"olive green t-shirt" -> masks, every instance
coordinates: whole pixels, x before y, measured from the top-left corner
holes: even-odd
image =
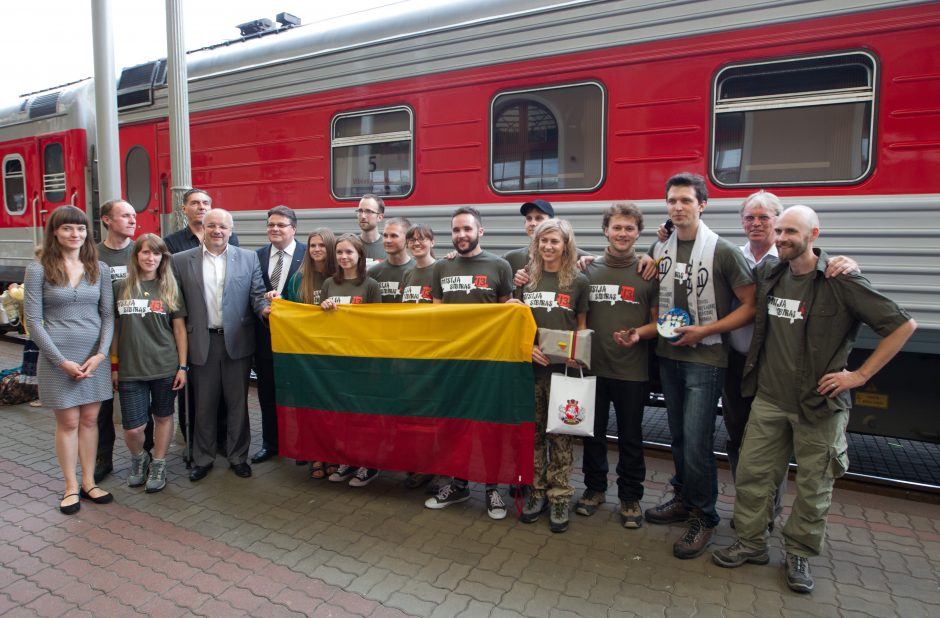
[[[414,267],[415,262],[414,258],[410,258],[407,262],[401,265],[393,265],[387,260],[373,265],[368,271],[368,275],[379,283],[382,297],[382,303],[397,303],[401,302],[402,292],[402,286],[405,274]]]
[[[358,304],[381,303],[382,299],[379,284],[373,279],[367,276],[362,283],[357,285],[353,280],[346,280],[342,283],[337,283],[331,276],[324,283],[321,289],[321,302],[331,298],[337,304]]]
[[[303,270],[299,270],[292,275],[284,289],[283,296],[286,300],[300,303],[304,302],[300,296],[300,291],[303,274]],[[327,277],[321,273],[315,270],[313,279],[314,285],[314,298],[310,304],[318,305],[322,302],[321,293],[322,287]]]
[[[185,318],[187,314],[182,294],[178,295],[177,302],[179,306],[175,311],[169,311],[156,281],[140,281],[140,294],[124,300],[125,281],[120,281],[116,283],[115,298],[116,315],[118,319],[118,331],[119,381],[146,381],[169,377],[176,374],[179,363],[178,351],[172,328],[172,319]]]
[[[130,259],[134,244],[133,242],[129,242],[123,249],[115,250],[108,247],[102,242],[96,245],[99,259],[104,262],[110,267],[111,273],[111,280],[115,290],[118,282],[126,279],[128,264]]]
[[[642,326],[650,322],[651,309],[658,305],[659,282],[655,277],[649,281],[644,280],[636,270],[636,263],[620,268],[609,266],[603,256],[594,261],[586,271],[590,286],[588,321],[588,328],[593,329],[591,372],[598,376],[613,379],[643,382],[648,380],[649,346],[650,340],[641,340],[630,348],[621,347],[613,339],[613,332]]]
[[[363,241],[363,246],[364,254],[366,258],[367,268],[370,268],[374,265],[383,261],[388,257],[384,249],[383,239],[381,236],[376,240],[369,243]]]
[[[572,331],[577,329],[578,315],[588,311],[588,279],[579,272],[569,288],[561,289],[557,273],[543,272],[537,285],[531,287],[527,285],[516,289],[515,296],[529,306],[538,327],[559,330]],[[563,364],[557,364],[546,367],[533,363],[533,369],[538,373],[550,373],[554,371],[563,371]]]
[[[431,293],[431,283],[433,278],[434,264],[421,268],[416,266],[406,272],[403,277],[403,287],[401,299],[402,303],[432,303],[433,299]]]
[[[734,289],[755,283],[753,273],[738,247],[723,239],[719,238],[716,245],[713,263],[714,288],[718,320],[732,311],[732,299],[735,298]],[[701,343],[695,346],[674,346],[661,337],[657,340],[656,352],[658,356],[679,361],[699,363],[719,367],[727,367],[728,345],[726,334],[723,333],[721,344],[705,345]],[[688,295],[684,281],[680,281],[679,275],[684,273],[683,264],[688,264],[694,244],[694,240],[684,241],[679,240],[677,245],[675,273],[678,277],[672,282],[661,281],[661,285],[675,285],[675,306],[688,311]],[[669,309],[661,306],[660,311]]]
[[[507,261],[491,253],[484,251],[473,257],[459,256],[451,260],[440,260],[434,266],[431,287],[432,297],[448,304],[498,303],[500,298],[509,297],[512,293],[513,287],[511,267]]]
[[[805,309],[807,300],[811,297],[815,270],[795,277],[788,267],[782,274],[767,299],[767,317],[766,340],[760,354],[758,380],[758,395],[785,410],[798,410],[801,392],[799,368],[802,364],[800,356],[805,336]]]

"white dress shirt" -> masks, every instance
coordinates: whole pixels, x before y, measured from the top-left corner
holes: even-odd
[[[213,254],[203,246],[203,264],[204,294],[207,308],[208,326],[211,329],[223,328],[222,305],[227,258],[228,244],[226,244],[225,250],[218,256]]]

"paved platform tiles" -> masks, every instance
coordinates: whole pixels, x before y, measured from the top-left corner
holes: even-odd
[[[50,410],[16,406],[0,408],[0,616],[302,616],[760,616],[940,616],[940,506],[837,489],[829,527],[829,543],[824,555],[811,561],[818,585],[812,596],[794,594],[785,587],[779,531],[772,537],[772,565],[726,570],[713,565],[708,556],[685,562],[671,557],[670,547],[682,528],[646,525],[638,530],[621,529],[616,509],[616,488],[612,478],[607,502],[593,518],[572,515],[568,533],[550,534],[546,517],[531,526],[515,520],[491,521],[485,513],[481,486],[474,485],[472,500],[438,512],[423,508],[424,490],[404,490],[401,473],[386,473],[362,490],[306,478],[306,469],[281,458],[255,466],[252,479],[237,478],[220,457],[206,479],[190,484],[176,444],[170,453],[169,487],[155,496],[125,486],[130,457],[120,440],[116,448],[115,473],[101,484],[116,495],[116,504],[100,506],[85,502],[78,516],[65,517],[56,510],[62,483],[52,444],[54,422]],[[670,460],[649,457],[644,509],[662,498],[672,469]],[[728,527],[735,492],[724,469],[720,473],[722,523],[715,544],[731,543],[734,534]],[[252,390],[253,445],[259,443],[259,415]],[[574,479],[578,494],[584,489],[579,469]]]

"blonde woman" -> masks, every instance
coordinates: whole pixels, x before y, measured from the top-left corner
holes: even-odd
[[[186,308],[171,268],[171,256],[164,241],[156,235],[144,234],[134,243],[127,269],[127,278],[116,286],[117,317],[112,353],[112,381],[120,396],[124,438],[131,455],[131,469],[127,481],[130,488],[146,485],[146,493],[160,492],[166,485],[166,455],[173,432],[173,416],[176,393],[185,386],[187,379],[187,336],[185,324]],[[152,456],[144,448],[144,431],[151,413],[154,418],[154,444]]]

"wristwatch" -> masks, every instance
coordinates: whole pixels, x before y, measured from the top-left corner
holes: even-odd
[[[181,370],[185,372],[188,372],[190,368],[189,367],[188,365],[179,365],[177,370]]]

